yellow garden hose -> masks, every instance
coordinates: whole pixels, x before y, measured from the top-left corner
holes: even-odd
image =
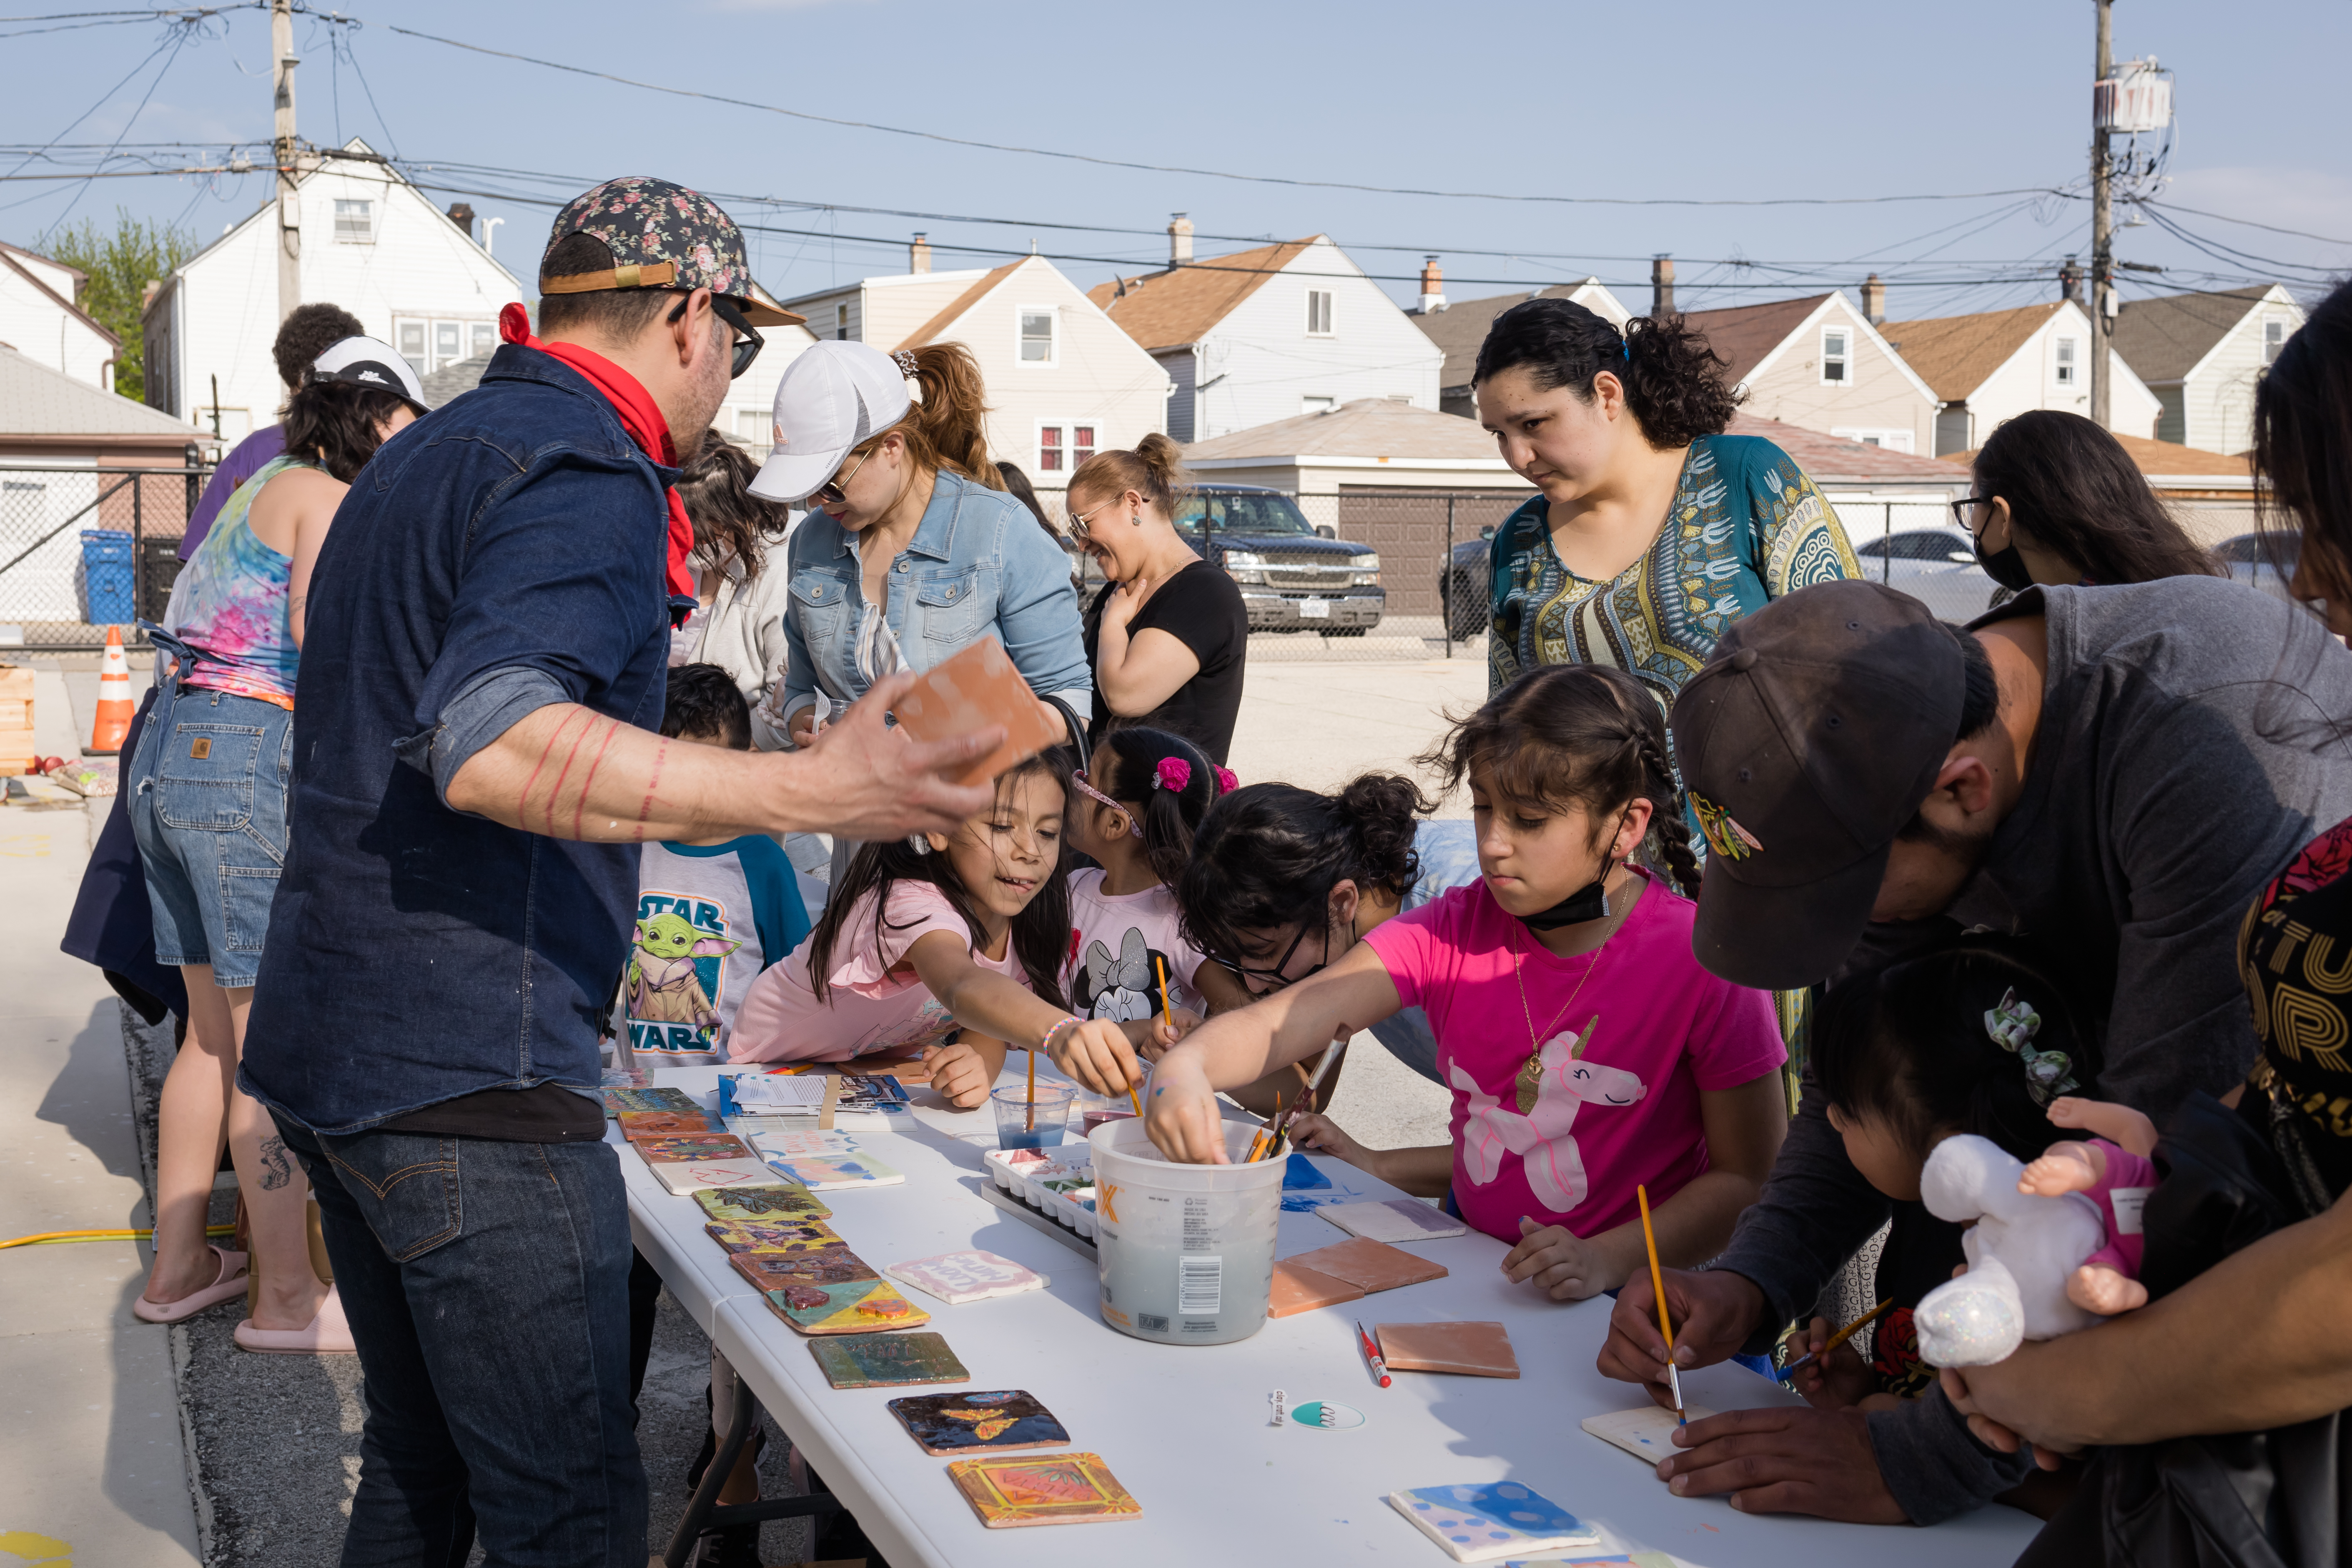
[[[146,1239],[152,1236],[152,1228],[119,1228],[63,1231],[31,1235],[0,1241],[0,1250],[30,1245],[105,1240]],[[233,1234],[235,1228],[232,1225],[208,1226],[205,1233],[208,1237]]]

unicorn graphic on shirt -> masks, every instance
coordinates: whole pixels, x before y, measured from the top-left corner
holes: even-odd
[[[1551,1212],[1566,1214],[1583,1203],[1590,1187],[1572,1127],[1582,1106],[1627,1106],[1643,1100],[1647,1088],[1633,1071],[1581,1059],[1600,1020],[1596,1014],[1580,1037],[1566,1030],[1541,1046],[1534,1100],[1525,1114],[1507,1107],[1497,1096],[1486,1093],[1460,1064],[1450,1064],[1449,1081],[1467,1097],[1468,1110],[1462,1133],[1464,1165],[1474,1184],[1483,1186],[1497,1178],[1506,1153],[1520,1155],[1532,1194]]]

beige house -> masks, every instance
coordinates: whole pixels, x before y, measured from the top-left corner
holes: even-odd
[[[1938,400],[1931,388],[1842,291],[1800,299],[1685,313],[1685,322],[1705,331],[1713,349],[1728,362],[1728,377],[1746,391],[1745,414],[1823,432],[1842,438],[1925,457],[1932,454]]]
[[[90,385],[111,392],[114,365],[121,346],[116,335],[79,307],[79,290],[88,275],[54,259],[0,242],[0,345],[13,348],[31,361]]]
[[[1496,319],[1511,308],[1530,299],[1561,299],[1583,305],[1621,329],[1633,313],[1595,277],[1579,283],[1452,303],[1444,299],[1440,271],[1433,261],[1423,268],[1421,303],[1406,313],[1445,354],[1440,375],[1440,407],[1444,413],[1475,419],[1471,383],[1477,354]]]
[[[2284,288],[2273,283],[2220,292],[2189,293],[2133,301],[2120,307],[2112,342],[2163,405],[2154,432],[2158,439],[2213,452],[2235,455],[2252,448],[2254,385],[2261,374],[2305,319],[2303,310]]]
[[[1884,323],[1881,330],[1891,344],[1933,389],[1941,402],[1936,423],[1936,456],[1974,450],[2004,421],[2028,410],[2053,409],[2088,416],[2091,324],[2088,315],[2071,299],[2005,310]],[[2162,405],[2120,354],[2111,349],[2110,430],[2152,438]]]
[[[1162,430],[1171,384],[1161,366],[1048,261],[1034,255],[993,269],[929,272],[929,247],[919,237],[911,247],[909,274],[875,278],[787,301],[816,337],[865,342],[887,351],[940,342],[961,342],[979,361],[991,405],[988,437],[992,456],[1021,465],[1039,490],[1059,490],[1078,464],[1096,450],[1133,447],[1146,433]]]

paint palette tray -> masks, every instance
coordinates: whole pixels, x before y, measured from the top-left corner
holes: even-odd
[[[983,1162],[995,1184],[1033,1210],[1090,1240],[1096,1234],[1095,1193],[1090,1148],[1079,1144],[1064,1146],[1073,1152],[1059,1157],[1038,1151],[987,1151]]]

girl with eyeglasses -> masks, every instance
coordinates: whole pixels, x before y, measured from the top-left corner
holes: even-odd
[[[1996,603],[2037,584],[2068,586],[2141,583],[2176,575],[2224,575],[2227,570],[2176,522],[2118,440],[2090,419],[2063,411],[2034,409],[2001,423],[1974,458],[1972,496],[1951,504],[1960,525],[1970,534],[1979,563],[2003,590]]]
[[[1635,1186],[1649,1189],[1660,1256],[1696,1264],[1722,1248],[1738,1212],[1755,1201],[1787,1127],[1778,1070],[1786,1058],[1769,994],[1723,982],[1699,966],[1691,948],[1697,876],[1657,706],[1636,679],[1614,668],[1573,665],[1530,672],[1491,699],[1424,761],[1471,791],[1482,879],[1379,924],[1323,968],[1244,1009],[1214,1016],[1160,1058],[1145,1109],[1152,1141],[1171,1161],[1224,1163],[1215,1094],[1314,1056],[1342,1028],[1361,1028],[1411,1004],[1423,1006],[1434,1029],[1441,1076],[1454,1094],[1448,1145],[1368,1151],[1319,1115],[1301,1119],[1293,1136],[1420,1196],[1444,1196],[1467,1223],[1512,1245],[1502,1271],[1557,1300],[1580,1300],[1622,1286],[1646,1259]],[[1087,1057],[1087,1040],[1064,1049],[1072,1074],[1087,1079],[1118,1064]],[[1644,846],[1671,868],[1681,894],[1633,861]]]

